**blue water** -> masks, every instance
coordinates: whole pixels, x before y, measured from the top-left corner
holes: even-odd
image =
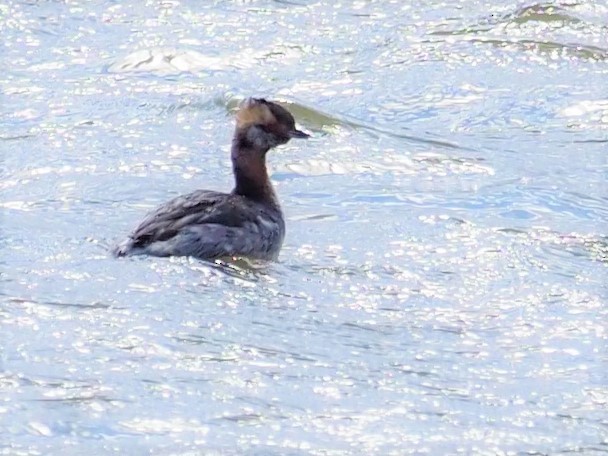
[[[113,2],[9,2],[1,5],[0,142],[2,152],[0,338],[0,454],[317,455],[377,454],[588,455],[608,454],[608,157],[608,6],[603,0],[578,3],[463,0],[459,2]],[[274,181],[287,217],[287,237],[279,262],[262,265],[214,264],[192,259],[111,258],[107,248],[127,234],[150,209],[176,195],[200,188],[230,191],[232,183],[228,153],[235,105],[251,94],[283,101],[313,138],[292,143],[268,155]]]

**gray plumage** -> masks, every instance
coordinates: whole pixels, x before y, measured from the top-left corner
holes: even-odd
[[[282,213],[278,206],[264,204],[252,201],[240,195],[200,190],[175,198],[149,214],[132,234],[115,248],[115,255],[120,256],[128,254],[148,254],[158,256],[191,256],[210,259],[228,256],[241,256],[263,259],[274,259],[278,256],[285,234],[285,225]]]

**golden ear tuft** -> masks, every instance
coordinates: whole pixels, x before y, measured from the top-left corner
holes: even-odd
[[[236,115],[236,119],[237,127],[242,128],[249,125],[256,124],[260,124],[267,125],[276,122],[276,119],[268,107],[264,104],[256,103],[249,100],[243,103]]]

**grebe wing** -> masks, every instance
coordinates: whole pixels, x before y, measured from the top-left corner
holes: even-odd
[[[130,236],[134,247],[142,247],[150,243],[158,241],[164,241],[174,236],[182,229],[189,226],[199,226],[209,224],[215,224],[232,227],[239,227],[256,219],[257,213],[255,209],[241,203],[240,198],[230,194],[204,190],[199,190],[189,194],[176,197],[150,213],[146,217]]]

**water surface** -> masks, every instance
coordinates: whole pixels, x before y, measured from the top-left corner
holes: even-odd
[[[253,455],[440,454],[608,454],[608,237],[607,153],[608,147],[608,6],[603,2],[538,2],[463,0],[456,2],[212,2],[10,1],[0,6],[3,70],[0,76],[0,143],[2,150],[2,284],[0,288],[0,454],[249,454]],[[129,231],[148,210],[178,194],[202,187],[229,190],[232,183],[228,153],[234,108],[243,97],[252,95],[282,100],[314,138],[291,143],[271,154],[272,177],[287,215],[288,235],[279,262],[252,269],[241,264],[217,265],[191,259],[111,259],[106,248]]]

